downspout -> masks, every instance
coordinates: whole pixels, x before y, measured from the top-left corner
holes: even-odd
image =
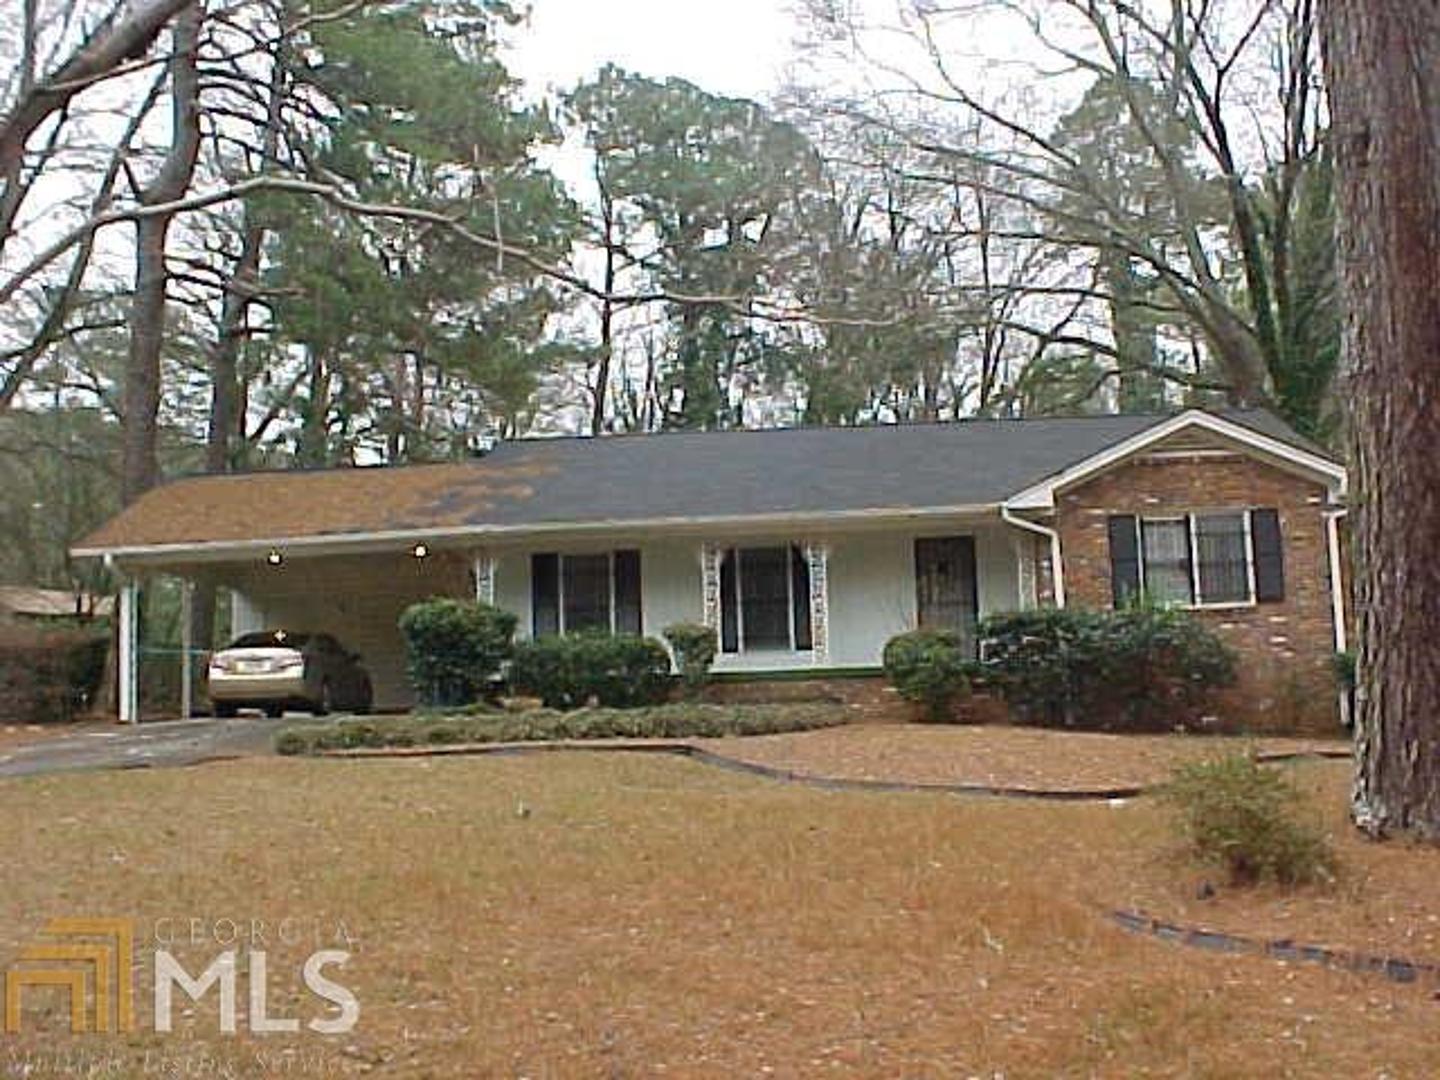
[[[1339,532],[1339,521],[1348,515],[1348,508],[1327,510],[1325,514],[1328,556],[1331,584],[1332,615],[1334,648],[1337,654],[1348,652],[1348,638],[1344,592],[1344,581]],[[1349,728],[1353,722],[1351,693],[1342,688],[1337,695],[1342,725]]]
[[[1000,508],[1002,520],[1008,524],[1044,537],[1049,540],[1054,600],[1057,608],[1065,608],[1066,598],[1060,536],[1057,530],[1016,515],[1007,505],[1002,504]]]

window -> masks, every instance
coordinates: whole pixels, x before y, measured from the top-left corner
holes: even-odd
[[[531,561],[532,603],[532,632],[535,637],[588,630],[637,634],[641,633],[640,552],[632,550],[583,554],[534,554]]]
[[[1194,534],[1196,579],[1201,603],[1246,603],[1252,600],[1250,577],[1250,556],[1247,519],[1244,513],[1195,515],[1191,520]]]
[[[1193,579],[1191,561],[1189,527],[1187,519],[1182,517],[1173,519],[1146,519],[1141,522],[1141,540],[1143,556],[1144,588],[1147,597],[1162,604],[1189,604],[1193,602]]]
[[[787,650],[806,651],[811,649],[809,568],[803,550],[795,545],[731,549],[725,552],[721,565],[721,650],[729,653],[758,650]]]
[[[1115,605],[1122,606],[1143,588],[1145,595],[1162,603],[1204,606],[1273,602],[1284,600],[1283,550],[1278,511],[1271,508],[1189,514],[1172,517],[1141,518],[1131,515],[1113,515],[1109,520],[1112,586]]]

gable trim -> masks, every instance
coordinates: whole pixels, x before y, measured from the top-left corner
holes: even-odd
[[[1018,510],[1049,510],[1054,508],[1056,492],[1103,471],[1185,429],[1195,427],[1235,441],[1257,452],[1288,464],[1298,470],[1323,478],[1327,483],[1332,499],[1342,499],[1348,488],[1347,471],[1343,466],[1324,457],[1200,409],[1191,409],[1160,422],[1015,494],[1006,500],[1005,507]]]

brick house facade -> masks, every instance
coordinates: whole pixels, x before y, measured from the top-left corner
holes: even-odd
[[[1138,456],[1056,495],[1055,527],[1060,535],[1068,605],[1109,609],[1115,603],[1108,522],[1115,515],[1165,517],[1215,510],[1274,508],[1278,513],[1284,565],[1284,593],[1280,600],[1193,610],[1235,650],[1240,659],[1238,685],[1224,695],[1227,712],[1241,717],[1252,728],[1333,733],[1339,721],[1333,659],[1337,643],[1327,517],[1333,515],[1323,483],[1220,446],[1168,449],[1162,444],[1153,452]]]

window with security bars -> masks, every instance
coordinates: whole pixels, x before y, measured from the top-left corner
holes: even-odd
[[[1218,606],[1283,601],[1285,596],[1283,547],[1279,512],[1269,508],[1201,512],[1167,517],[1109,516],[1109,535],[1113,598],[1117,607],[1128,603],[1140,592],[1159,603],[1192,606]]]

